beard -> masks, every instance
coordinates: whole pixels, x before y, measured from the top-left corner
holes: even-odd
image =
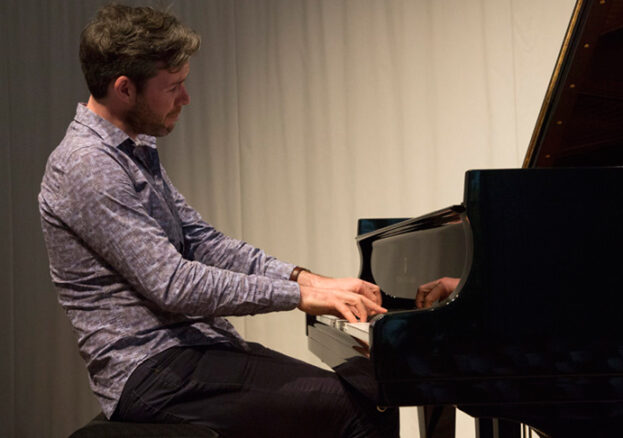
[[[146,103],[144,99],[139,96],[133,108],[129,110],[126,116],[126,122],[135,133],[148,135],[156,137],[160,137],[165,136],[171,132],[175,126],[176,119],[182,109],[173,111],[163,116],[157,115]],[[174,119],[166,123],[170,118]]]

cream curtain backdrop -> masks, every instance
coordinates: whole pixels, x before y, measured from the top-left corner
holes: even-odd
[[[227,0],[170,1],[173,12],[202,35],[202,49],[193,60],[187,84],[192,99],[173,133],[159,142],[162,159],[175,184],[206,220],[228,233],[267,250],[271,254],[329,276],[357,276],[360,259],[354,242],[358,217],[412,217],[461,202],[464,172],[471,168],[520,167],[573,6],[573,0]],[[97,412],[69,325],[59,307],[49,279],[35,200],[46,157],[61,138],[77,102],[88,99],[76,56],[80,29],[104,1],[65,1],[7,0],[1,4],[3,65],[0,142],[1,250],[0,347],[2,351],[0,391],[0,436],[63,437]],[[315,364],[321,363],[307,351],[303,313],[296,311],[234,319],[236,326],[245,337]],[[415,410],[405,409],[402,416],[402,437],[418,437]],[[474,436],[471,422],[461,416],[458,436]],[[165,2],[130,2],[134,4],[169,5]]]

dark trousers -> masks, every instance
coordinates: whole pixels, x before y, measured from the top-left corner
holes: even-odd
[[[370,437],[389,438],[398,436],[398,412],[396,408],[379,413],[373,400],[367,399],[346,384],[335,374],[276,352],[251,342],[249,351],[226,346],[192,347],[175,347],[159,354],[140,365],[127,382],[113,419],[125,421],[178,423],[185,422],[208,425],[224,437],[328,437]]]

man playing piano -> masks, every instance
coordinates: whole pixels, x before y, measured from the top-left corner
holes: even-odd
[[[184,83],[189,71],[189,58],[199,49],[199,37],[170,14],[145,8],[112,5],[102,8],[81,34],[80,54],[82,67],[91,96],[86,105],[80,104],[65,137],[49,158],[39,197],[42,226],[49,256],[51,275],[64,308],[78,336],[80,352],[86,363],[92,388],[106,416],[115,420],[146,422],[187,422],[208,425],[223,436],[397,437],[397,411],[377,412],[375,404],[347,386],[334,374],[243,340],[223,317],[230,315],[245,315],[296,308],[312,314],[332,313],[353,322],[384,312],[378,287],[358,279],[332,279],[316,275],[270,256],[248,244],[226,236],[205,223],[176,190],[158,159],[155,137],[167,135],[174,127],[182,108],[190,102]]]

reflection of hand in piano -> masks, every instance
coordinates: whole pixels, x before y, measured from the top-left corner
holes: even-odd
[[[420,309],[431,307],[434,303],[447,298],[456,288],[460,280],[457,278],[444,277],[422,285],[418,287],[416,297],[416,307]]]
[[[369,347],[368,343],[362,340],[355,337],[353,337],[354,341],[358,344],[352,347],[356,352],[362,356],[366,357],[368,359],[370,358],[370,354]]]
[[[380,290],[377,286],[363,280],[354,278],[345,278],[335,279],[321,276],[304,271],[299,274],[297,281],[300,285],[301,299],[298,308],[307,313],[313,315],[329,314],[343,317],[350,322],[367,321],[368,317],[388,311],[380,306],[381,302]]]

